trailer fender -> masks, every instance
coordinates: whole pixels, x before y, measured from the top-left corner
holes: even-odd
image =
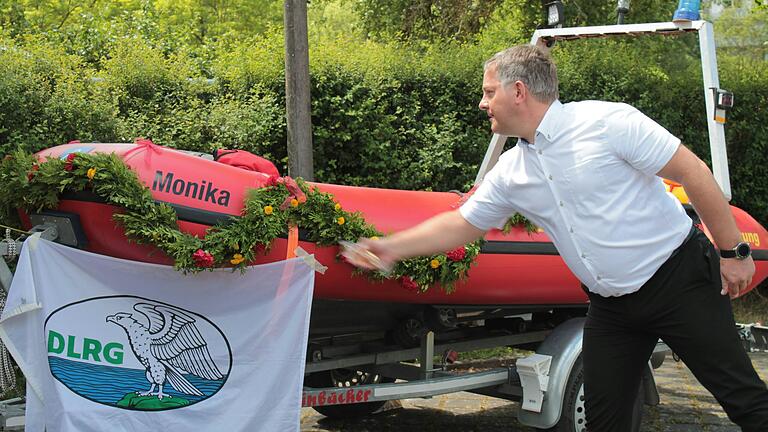
[[[553,331],[542,343],[537,350],[536,354],[547,355],[552,357],[547,388],[540,413],[520,409],[518,413],[518,419],[523,425],[544,429],[553,427],[557,424],[561,416],[565,390],[570,374],[577,359],[581,353],[585,318],[573,318],[556,327]]]

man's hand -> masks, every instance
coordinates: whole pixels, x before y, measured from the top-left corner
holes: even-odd
[[[378,239],[362,238],[356,243],[342,243],[343,249],[342,254],[351,265],[370,270],[377,270],[387,274],[392,269],[399,258],[387,243]]]
[[[724,295],[728,294],[731,299],[735,298],[745,291],[750,283],[755,272],[755,266],[751,256],[741,260],[731,258],[720,258],[720,267],[722,283],[722,287],[721,294]]]
[[[483,230],[475,227],[465,220],[458,209],[439,214],[413,227],[379,239],[360,239],[357,243],[345,246],[343,254],[350,263],[356,266],[373,270],[379,270],[387,273],[397,261],[416,256],[426,256],[447,251],[476,240],[484,234]]]
[[[359,244],[377,257],[379,261],[377,266],[377,270],[388,271],[392,269],[396,262],[401,259],[397,254],[394,249],[390,247],[386,239],[375,239],[363,238],[365,239],[360,239]]]

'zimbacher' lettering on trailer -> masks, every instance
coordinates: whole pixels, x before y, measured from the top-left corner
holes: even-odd
[[[330,405],[349,404],[367,402],[372,394],[372,390],[340,389],[336,391],[303,392],[302,399],[302,407],[309,407]]]
[[[174,179],[174,172],[164,173],[158,170],[156,173],[151,189],[155,190],[181,196],[190,197],[199,200],[227,207],[230,199],[230,192],[223,189],[215,188],[212,182],[202,180],[201,183],[192,182],[179,178]]]
[[[744,242],[748,242],[753,244],[754,246],[759,247],[760,245],[760,238],[758,234],[759,233],[747,232],[742,232],[741,235]]]

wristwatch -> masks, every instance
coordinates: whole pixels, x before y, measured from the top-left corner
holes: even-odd
[[[751,254],[751,248],[748,242],[740,242],[732,249],[720,250],[720,256],[723,258],[734,258],[738,260],[742,260],[748,258]]]

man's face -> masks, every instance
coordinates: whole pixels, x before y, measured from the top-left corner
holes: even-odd
[[[516,91],[514,83],[504,87],[497,78],[496,67],[490,67],[484,72],[483,83],[483,96],[479,104],[480,109],[486,111],[491,122],[491,130],[495,133],[510,136],[517,136],[515,126],[517,122],[515,118],[515,95]]]

